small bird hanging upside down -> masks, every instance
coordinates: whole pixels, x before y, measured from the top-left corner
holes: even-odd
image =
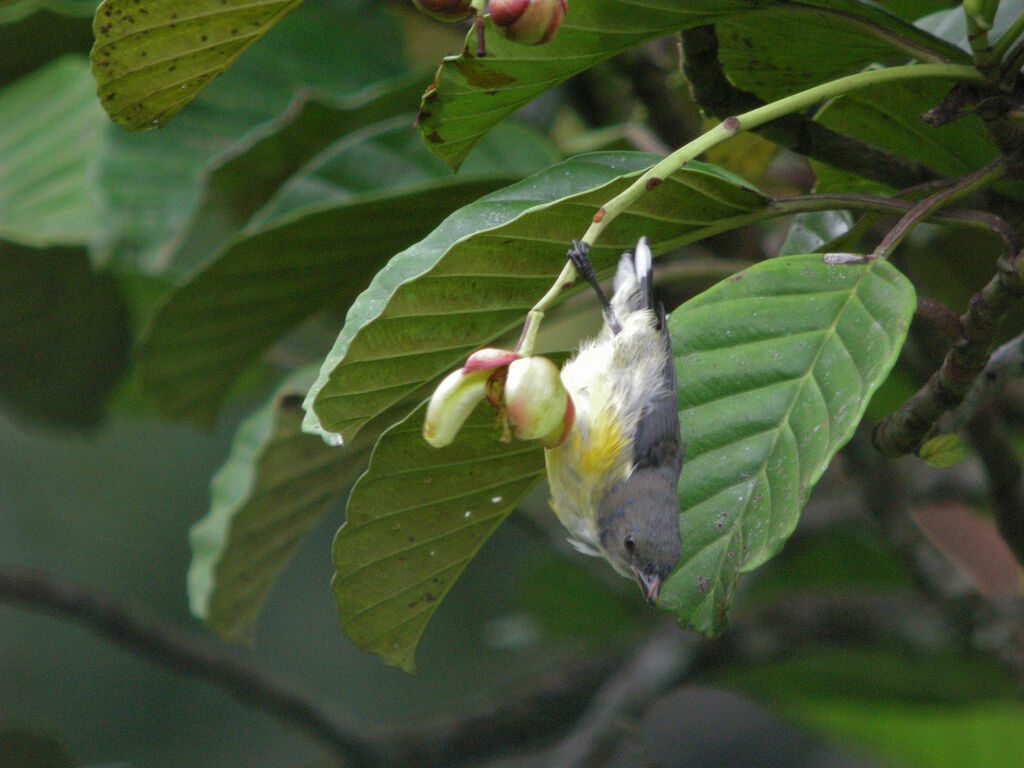
[[[651,286],[652,254],[645,237],[641,238],[634,252],[622,255],[615,278],[613,295],[610,302],[597,283],[586,245],[575,242],[567,256],[597,293],[604,309],[605,326],[597,337],[582,344],[577,354],[563,366],[560,377],[575,406],[575,422],[564,443],[544,450],[553,510],[570,533],[570,542],[583,553],[603,556],[620,574],[637,580],[645,597],[652,606],[658,599],[661,586],[680,559],[678,485],[684,454],[678,418],[678,399],[674,361],[663,307],[655,305]]]

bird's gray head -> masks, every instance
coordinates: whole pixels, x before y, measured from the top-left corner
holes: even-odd
[[[679,562],[681,551],[678,499],[675,484],[664,477],[662,472],[650,471],[636,473],[626,480],[613,486],[604,496],[598,509],[598,522],[601,544],[611,565],[622,575],[636,579],[647,601],[652,605],[656,603],[663,582]]]

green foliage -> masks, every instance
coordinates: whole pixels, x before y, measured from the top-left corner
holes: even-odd
[[[423,397],[476,348],[513,342],[531,310],[560,316],[562,335],[542,342],[562,351],[578,342],[581,311],[597,321],[597,305],[564,281],[568,244],[589,234],[598,278],[609,278],[621,253],[643,236],[671,263],[655,275],[659,294],[667,297],[687,458],[679,487],[683,559],[662,588],[660,605],[682,624],[711,637],[725,629],[741,577],[773,559],[794,532],[811,491],[862,421],[884,418],[931,375],[926,347],[890,374],[904,346],[917,294],[942,281],[966,302],[965,272],[927,254],[928,237],[907,238],[896,263],[845,254],[870,252],[884,218],[858,194],[919,200],[941,189],[945,208],[961,206],[956,183],[1001,156],[1020,131],[1011,92],[1014,72],[985,82],[974,65],[960,4],[919,0],[571,0],[564,24],[550,44],[524,47],[505,40],[485,21],[487,56],[475,55],[475,28],[431,76],[408,63],[427,23],[392,4],[364,2],[105,0],[95,10],[91,76],[78,39],[49,40],[42,20],[56,15],[72,30],[96,4],[87,0],[23,0],[0,5],[0,84],[0,405],[22,417],[78,427],[98,424],[118,388],[168,419],[212,428],[251,407],[211,488],[209,514],[192,529],[188,591],[192,612],[223,638],[243,642],[295,551],[327,512],[347,497],[346,517],[333,546],[333,594],[342,628],[357,646],[404,670],[415,669],[417,646],[439,606],[476,553],[545,474],[540,445],[501,441],[492,409],[480,405],[452,445],[437,451],[422,440]],[[792,717],[924,766],[969,765],[965,749],[933,747],[958,718],[982,734],[1020,741],[1019,707],[988,662],[958,650],[916,659],[874,648],[817,652],[722,675],[720,681],[771,699]],[[935,187],[896,191],[818,156],[810,166],[817,193],[835,193],[826,211],[794,155],[699,139],[694,113],[672,114],[674,130],[698,140],[662,158],[659,118],[685,91],[672,60],[663,79],[636,75],[634,55],[663,65],[665,35],[713,26],[726,101],[738,114],[820,84],[851,77],[850,90],[823,101],[819,92],[771,118],[808,155],[821,134],[884,163],[918,164]],[[521,603],[553,634],[598,641],[628,637],[646,621],[642,610],[561,561],[537,567],[521,586]],[[910,588],[911,582],[882,549],[833,534],[826,545],[796,553],[752,592],[762,602],[814,587]],[[1002,181],[970,201],[986,210],[967,223],[984,226],[995,211],[1019,225],[1020,187]],[[572,155],[565,127],[590,121],[631,143],[608,152]],[[1024,16],[1024,2],[981,3],[993,40]],[[966,456],[965,442],[949,434],[926,442],[921,458],[945,466]],[[952,92],[968,105],[938,128],[920,119]],[[623,196],[654,164],[677,162],[627,202]],[[794,214],[747,237],[717,235]],[[860,88],[877,69],[907,78]],[[759,187],[714,162],[757,171]],[[936,65],[926,81],[902,73],[921,63]],[[910,728],[905,737],[886,723],[897,711]],[[711,138],[737,132],[726,120]]]
[[[374,449],[369,468],[353,489],[347,508],[347,520],[336,536],[333,551],[336,572],[332,583],[343,628],[360,648],[377,654],[386,662],[412,672],[416,646],[431,616],[471,558],[544,473],[541,448],[535,444],[499,443],[499,431],[491,414],[480,407],[463,429],[457,443],[439,450],[428,446],[422,437],[423,407],[385,432]]]
[[[132,130],[162,126],[175,115],[211,81],[231,66],[237,58],[299,4],[301,0],[263,3],[211,0],[198,0],[185,5],[165,0],[104,0],[97,9],[94,26],[96,44],[93,50],[93,71],[99,85],[98,95],[104,107],[116,122]]]
[[[4,128],[0,136],[0,205],[0,237],[38,247],[88,243],[101,232],[101,205],[90,176],[90,162],[99,147],[106,120],[95,101],[93,84],[84,59],[68,56],[58,59],[0,93],[0,111],[4,116]]]
[[[458,210],[424,240],[394,257],[352,306],[343,329],[307,399],[307,428],[347,440],[368,420],[387,409],[409,401],[420,388],[460,362],[471,352],[513,329],[562,268],[562,246],[583,230],[599,205],[625,188],[654,158],[638,153],[597,153],[572,159]],[[768,198],[730,174],[695,162],[663,183],[616,222],[599,244],[592,257],[599,274],[608,274],[622,251],[646,234],[655,251],[727,228],[737,220],[750,221],[763,209]]]
[[[662,590],[662,602],[686,624],[708,635],[722,631],[740,572],[752,570],[774,555],[790,535],[812,488],[834,455],[851,437],[875,388],[886,378],[902,346],[915,305],[913,286],[886,261],[830,266],[817,255],[781,257],[741,272],[685,304],[671,316],[670,326],[677,363],[681,429],[687,440],[687,459],[679,485],[683,559]]]

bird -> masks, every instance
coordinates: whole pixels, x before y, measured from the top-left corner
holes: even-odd
[[[582,553],[604,557],[619,574],[636,580],[648,604],[655,605],[665,581],[681,557],[678,486],[686,448],[680,433],[675,364],[663,305],[655,304],[652,288],[652,253],[646,237],[641,237],[635,249],[621,255],[614,280],[613,296],[609,300],[597,281],[587,245],[574,240],[567,256],[597,294],[603,308],[604,326],[595,338],[584,341],[574,356],[563,365],[560,377],[575,407],[575,421],[562,444],[545,450],[545,461],[553,511],[569,533],[570,543]]]

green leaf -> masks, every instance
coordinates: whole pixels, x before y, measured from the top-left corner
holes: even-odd
[[[191,611],[223,638],[237,642],[247,641],[253,623],[275,581],[303,539],[364,469],[369,445],[342,449],[330,448],[319,438],[301,433],[301,399],[316,371],[308,368],[290,377],[271,400],[238,427],[229,458],[212,480],[209,513],[192,528],[190,539],[193,555],[188,574],[188,591]]]
[[[93,72],[98,85],[97,94],[112,120],[130,130],[143,130],[164,125],[187,104],[211,81],[230,67],[241,54],[262,37],[281,19],[300,4],[302,0],[264,0],[254,3],[249,0],[194,0],[186,4],[172,0],[104,0],[97,9],[94,24],[96,43],[92,51]]]
[[[351,307],[343,329],[305,403],[308,415],[305,429],[348,441],[368,420],[394,405],[411,401],[422,387],[460,362],[470,352],[520,325],[531,306],[545,293],[562,268],[569,241],[581,235],[597,210],[657,159],[641,153],[598,153],[574,158],[469,205],[449,217],[425,239],[394,257]],[[695,161],[644,196],[604,232],[592,255],[598,273],[609,274],[622,251],[633,246],[640,235],[647,235],[656,251],[694,240],[767,214],[767,198],[732,175]]]
[[[455,443],[441,450],[430,447],[422,438],[423,406],[382,434],[375,448],[366,474],[361,477],[350,495],[345,522],[334,541],[333,555],[336,571],[332,584],[342,626],[357,647],[380,656],[385,663],[413,672],[416,646],[433,613],[470,560],[521,499],[544,478],[544,459],[539,443],[498,443],[500,432],[490,407],[479,407],[462,428]]]
[[[155,314],[137,349],[142,386],[166,416],[212,425],[224,397],[237,377],[257,360],[267,347],[308,317],[325,308],[344,312],[394,252],[423,236],[444,216],[514,178],[518,169],[503,164],[500,153],[453,179],[440,162],[428,154],[411,129],[411,117],[370,126],[355,139],[343,139],[290,181],[270,204],[265,225],[248,228],[169,296]],[[522,129],[510,128],[494,135],[495,142],[505,139],[533,154],[532,163],[547,162],[551,157],[549,145]]]
[[[0,237],[37,247],[86,244],[98,233],[101,224],[98,196],[92,184],[93,165],[107,119],[96,102],[86,60],[75,56],[65,56],[51,63],[0,92],[0,112],[3,116],[3,129],[0,133]]]
[[[181,255],[176,250],[183,229],[193,223],[207,176],[280,124],[300,94],[315,94],[315,98],[344,99],[385,78],[393,78],[403,71],[399,31],[380,5],[340,1],[332,3],[305,3],[276,25],[252,54],[244,56],[199,95],[195,102],[161,130],[144,134],[130,133],[108,123],[108,143],[102,156],[99,178],[112,217],[106,222],[106,239],[96,251],[98,260],[116,260],[128,269],[181,276],[183,270],[173,259],[186,256],[184,269],[209,255],[191,248]],[[301,148],[291,147],[292,154],[302,156]]]
[[[84,249],[60,248],[37,250],[0,240],[0,327],[0,401],[18,413],[62,425],[84,427],[96,425],[104,415],[105,401],[127,369],[130,336],[127,311],[119,289],[109,275],[92,271]]]
[[[729,22],[745,26],[729,30],[729,35],[754,34],[754,28],[770,35],[759,42],[759,47],[729,61],[737,71],[751,70],[760,59],[768,62],[754,74],[760,86],[784,91],[795,83],[823,82],[837,74],[850,74],[875,61],[951,57],[965,61],[962,52],[869,3],[852,0],[769,0],[752,5],[748,0],[656,0],[572,0],[559,33],[548,44],[530,47],[512,43],[495,34],[488,22],[487,57],[480,59],[470,52],[476,49],[471,35],[463,53],[444,59],[432,87],[423,97],[419,130],[434,152],[456,169],[483,134],[540,94],[576,74],[627,49],[679,30],[705,24]],[[838,47],[832,40],[841,33],[844,45]],[[815,31],[803,37],[798,31],[806,27]],[[778,26],[780,37],[769,37]]]
[[[758,13],[737,14],[724,19],[716,26],[719,40],[719,58],[728,77],[737,87],[750,91],[767,101],[773,100],[844,75],[853,74],[872,64],[902,64],[910,59],[970,63],[970,57],[953,45],[897,18],[879,7],[857,0],[824,0],[820,2],[784,3],[763,6]]]
[[[708,635],[724,629],[727,612],[740,572],[754,569],[777,553],[793,530],[810,491],[835,453],[849,440],[871,396],[892,368],[905,337],[915,305],[913,286],[885,261],[836,266],[826,265],[819,254],[776,258],[731,277],[672,312],[670,327],[677,361],[681,431],[687,443],[687,457],[679,485],[683,558],[663,589],[661,604],[676,613],[680,622]]]

